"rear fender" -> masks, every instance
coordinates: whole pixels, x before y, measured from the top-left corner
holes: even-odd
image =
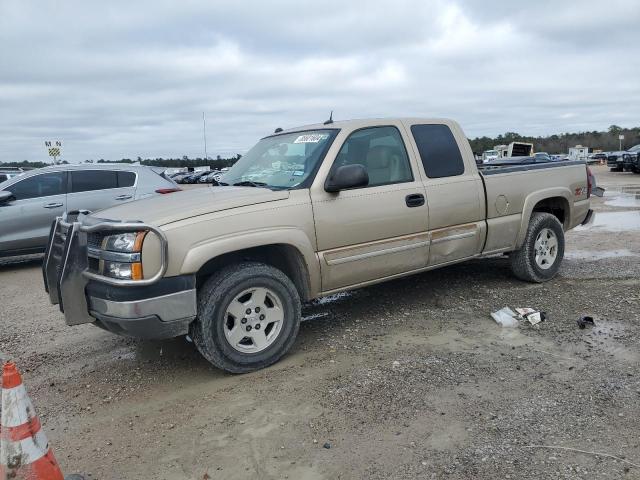
[[[573,195],[569,188],[565,187],[554,187],[533,192],[525,198],[522,214],[521,223],[516,245],[516,249],[520,248],[524,242],[531,216],[536,205],[540,202],[544,200],[556,197],[563,197],[567,202],[569,211],[565,212],[565,221],[564,228],[567,229],[567,222],[572,216]]]

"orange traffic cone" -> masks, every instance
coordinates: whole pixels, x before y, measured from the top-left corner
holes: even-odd
[[[10,479],[21,480],[64,480],[63,474],[51,450],[36,413],[23,385],[21,376],[15,364],[11,362],[4,364],[2,376],[2,413],[0,425],[0,480]]]

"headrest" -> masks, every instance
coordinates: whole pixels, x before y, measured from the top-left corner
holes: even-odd
[[[376,169],[389,168],[392,150],[390,146],[375,146],[368,151],[366,159],[367,163],[369,169]]]

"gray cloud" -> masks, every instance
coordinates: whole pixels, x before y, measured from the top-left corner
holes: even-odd
[[[635,53],[640,36],[640,5],[635,1],[518,2],[499,0],[337,2],[308,3],[288,1],[263,2],[197,1],[173,2],[47,2],[0,0],[0,161],[45,160],[44,139],[62,139],[65,159],[72,161],[95,158],[202,156],[201,113],[207,113],[209,153],[226,155],[245,151],[255,140],[277,128],[322,121],[333,108],[336,118],[407,115],[452,117],[460,121],[469,136],[515,131],[533,135],[566,131],[603,129],[613,123],[635,127],[640,99],[640,70]]]

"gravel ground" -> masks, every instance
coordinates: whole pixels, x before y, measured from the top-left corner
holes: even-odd
[[[595,167],[599,185],[607,187],[607,197],[592,202],[598,214],[594,227],[576,229],[567,235],[567,256],[557,279],[542,285],[522,283],[511,277],[505,256],[479,260],[325,299],[305,307],[305,320],[292,353],[270,369],[242,376],[227,375],[209,366],[184,339],[148,343],[114,336],[88,325],[67,328],[57,308],[49,305],[43,292],[37,256],[2,262],[0,272],[0,357],[16,359],[55,452],[66,473],[84,472],[94,479],[292,479],[537,478],[636,479],[640,474],[640,412],[640,175],[607,172],[604,167]],[[541,308],[549,318],[537,327],[523,324],[514,329],[501,329],[488,314],[504,306]],[[579,330],[575,322],[584,313],[596,317],[596,327]],[[604,454],[586,453],[549,447],[563,447]]]

